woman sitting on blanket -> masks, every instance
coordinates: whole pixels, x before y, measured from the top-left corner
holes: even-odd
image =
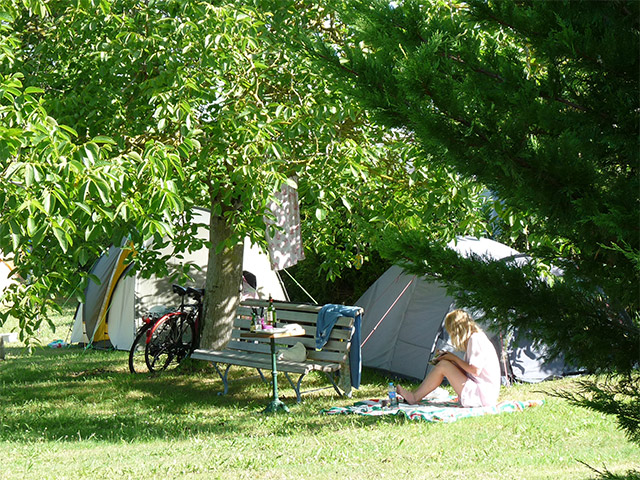
[[[414,393],[398,385],[397,392],[408,404],[416,404],[440,385],[445,376],[458,395],[459,401],[463,407],[492,406],[496,404],[499,395],[500,383],[500,370],[499,361],[494,347],[486,335],[474,321],[469,314],[462,310],[454,310],[448,314],[445,320],[445,327],[450,336],[453,346],[460,351],[465,351],[464,361],[450,352],[439,351],[435,359],[435,366]]]

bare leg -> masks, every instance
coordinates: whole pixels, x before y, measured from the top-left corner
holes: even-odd
[[[453,363],[447,360],[441,360],[427,376],[416,390],[412,392],[398,385],[397,391],[405,400],[408,404],[417,404],[423,398],[438,387],[446,377],[459,397],[466,382],[467,377],[463,371]]]
[[[403,387],[399,385],[398,385],[396,389],[398,394],[403,397],[404,400],[409,404],[415,404],[419,403],[415,400],[413,393]]]

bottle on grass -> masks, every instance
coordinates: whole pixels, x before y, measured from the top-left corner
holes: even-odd
[[[398,404],[397,394],[393,382],[390,382],[388,388],[388,394],[389,406],[392,407],[396,407]]]

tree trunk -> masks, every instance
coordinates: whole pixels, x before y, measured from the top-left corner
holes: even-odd
[[[224,241],[231,237],[232,231],[224,216],[216,216],[212,214],[210,221],[210,243],[205,290],[203,321],[201,327],[200,348],[221,349],[225,347],[230,338],[236,310],[240,301],[240,288],[242,279],[243,257],[243,243],[241,242],[218,251],[218,246]]]

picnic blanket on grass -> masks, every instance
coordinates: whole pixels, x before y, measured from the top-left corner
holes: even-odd
[[[357,402],[353,405],[346,407],[334,407],[322,410],[322,414],[356,414],[370,416],[395,415],[403,416],[411,420],[421,420],[431,422],[453,422],[462,418],[493,414],[518,412],[528,408],[544,404],[544,400],[513,401],[503,401],[492,407],[462,407],[457,401],[457,397],[452,397],[448,400],[423,400],[419,405],[400,404],[396,407],[384,407],[380,399],[375,399]]]

